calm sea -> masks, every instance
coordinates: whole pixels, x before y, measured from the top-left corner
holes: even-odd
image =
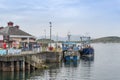
[[[0,72],[0,80],[120,80],[120,48],[120,44],[116,43],[110,43],[104,44],[100,43],[98,44],[92,44],[95,50],[95,54],[94,59],[82,59],[76,63],[66,63],[54,64],[50,64],[52,65],[50,69],[43,70],[39,70],[28,72],[30,71],[22,72]]]

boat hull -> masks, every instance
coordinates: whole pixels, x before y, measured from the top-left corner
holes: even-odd
[[[78,61],[80,59],[79,56],[65,56],[64,59],[64,61]]]
[[[92,48],[83,48],[83,49],[78,52],[80,52],[80,56],[83,57],[94,57],[94,49]]]

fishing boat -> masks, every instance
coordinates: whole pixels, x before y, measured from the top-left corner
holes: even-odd
[[[83,57],[94,57],[94,48],[92,46],[91,48],[90,41],[91,38],[90,37],[82,36],[81,38],[80,36],[81,42],[81,48],[79,52],[80,52],[80,56]]]
[[[71,34],[69,32],[67,36],[68,36],[68,41],[62,43],[63,57],[63,58],[65,62],[68,61],[75,61],[79,60],[80,56],[79,52],[79,48],[78,48],[76,43],[71,41],[70,40]]]
[[[62,43],[63,57],[64,61],[75,61],[79,60],[80,57],[79,50],[75,42],[64,42]]]

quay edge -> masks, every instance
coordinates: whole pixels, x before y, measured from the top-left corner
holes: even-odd
[[[20,71],[31,70],[40,69],[47,68],[49,67],[45,64],[48,63],[58,63],[62,61],[62,52],[47,52],[33,53],[26,52],[26,54],[12,55],[6,55],[0,56],[0,71]]]

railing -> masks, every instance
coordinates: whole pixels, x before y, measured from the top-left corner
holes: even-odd
[[[27,50],[17,49],[12,48],[8,49],[0,49],[0,55],[16,55],[25,54],[29,54],[41,52],[39,48],[36,48],[32,50]]]
[[[8,54],[12,54],[10,55],[14,54],[12,55],[17,54],[21,54],[22,50],[20,49],[8,49]]]
[[[40,48],[33,48],[32,50],[28,50],[16,49],[12,48],[8,49],[0,49],[0,55],[14,55],[27,54],[31,54],[35,53],[46,52],[46,51],[50,52],[50,50],[47,49],[49,48],[42,47]],[[53,52],[61,52],[62,50],[63,49],[57,48],[58,49],[55,48],[51,51]]]
[[[4,50],[0,50],[0,55],[5,55],[7,52],[7,50],[3,49]]]
[[[14,49],[10,48],[12,49],[1,49],[0,51],[0,55],[13,55],[20,54],[22,52],[21,49]]]

